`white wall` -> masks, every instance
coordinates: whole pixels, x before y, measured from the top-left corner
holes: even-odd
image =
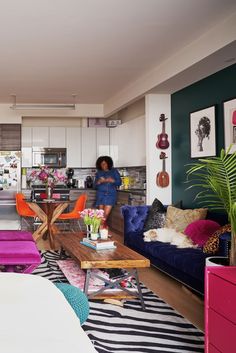
[[[156,197],[164,204],[170,204],[172,200],[172,196],[171,189],[172,191],[171,180],[171,104],[170,95],[166,94],[150,94],[145,96],[146,124],[146,156],[147,178],[147,204],[151,204]],[[159,157],[161,151],[165,151],[168,157],[166,161],[166,169],[169,174],[170,178],[170,182],[169,186],[165,188],[161,188],[156,185],[156,177],[157,173],[161,171],[162,167],[162,162]],[[170,147],[166,150],[161,150],[156,148],[157,135],[161,133],[162,128],[162,124],[159,120],[160,114],[164,113],[168,119],[166,122],[166,132],[169,137]]]
[[[10,108],[11,104],[0,104],[0,123],[22,123],[22,117],[61,117],[65,119],[73,117],[103,117],[104,113],[103,112],[103,104],[77,104],[75,110],[52,110],[47,109],[35,110],[14,110]]]

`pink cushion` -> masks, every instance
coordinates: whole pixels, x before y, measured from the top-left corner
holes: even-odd
[[[34,241],[32,234],[30,232],[17,230],[0,230],[0,241]]]
[[[217,222],[210,220],[197,220],[187,226],[184,232],[193,242],[195,244],[196,244],[201,247],[203,246],[211,235],[220,228],[220,226]]]
[[[10,265],[16,264],[20,265],[21,264],[40,264],[41,262],[41,258],[38,250],[34,242],[30,241],[3,241],[1,242],[0,243],[0,264],[3,265],[12,264]]]

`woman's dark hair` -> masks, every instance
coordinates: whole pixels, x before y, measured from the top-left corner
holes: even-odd
[[[109,171],[110,170],[111,170],[113,166],[113,161],[111,157],[107,156],[101,156],[97,159],[96,164],[96,168],[99,170],[101,170],[101,164],[104,160],[107,163]]]

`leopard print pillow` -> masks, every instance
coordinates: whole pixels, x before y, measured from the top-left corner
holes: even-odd
[[[218,230],[208,239],[203,248],[203,251],[204,253],[215,254],[218,252],[219,246],[219,236],[227,232],[231,232],[231,226],[232,225],[228,224],[224,226],[223,226]]]

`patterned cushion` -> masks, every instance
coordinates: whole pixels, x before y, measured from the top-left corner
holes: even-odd
[[[167,210],[165,226],[167,228],[172,228],[179,232],[184,232],[185,228],[191,223],[196,220],[205,219],[207,214],[207,209],[202,208],[198,209],[190,209],[182,210],[178,208],[172,206],[168,206]]]
[[[227,224],[216,231],[208,240],[205,244],[203,248],[203,252],[206,253],[211,254],[215,254],[218,252],[219,248],[219,239],[220,235],[225,234],[223,233],[231,232],[231,225],[229,224]]]
[[[165,222],[165,218],[166,210],[163,204],[157,199],[155,199],[152,204],[149,211],[148,216],[145,222],[144,227],[144,232],[149,231],[147,230],[161,228],[163,227]]]

